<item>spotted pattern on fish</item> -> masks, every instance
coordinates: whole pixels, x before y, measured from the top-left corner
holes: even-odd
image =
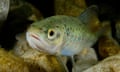
[[[44,50],[45,50],[49,53],[58,53],[63,55],[67,55],[70,56],[75,54],[81,51],[83,48],[90,47],[94,44],[97,39],[97,35],[92,33],[85,25],[86,24],[81,23],[83,22],[78,19],[74,17],[68,16],[61,15],[57,16],[53,16],[41,21],[33,23],[31,26],[32,27],[28,29],[28,32],[32,32],[33,34],[37,33],[41,38],[43,35],[43,41],[44,39],[46,43],[47,43],[46,41],[48,41],[47,36],[47,33],[49,29],[55,29],[58,34],[58,36],[54,39],[59,39],[60,36],[62,40],[59,40],[61,41],[61,45],[59,46],[58,46],[59,47],[55,49],[55,48],[55,46],[51,46],[50,44],[51,47],[54,47],[54,48],[44,48]],[[34,31],[30,30],[33,28],[37,31],[36,32],[33,30]],[[58,43],[56,43],[57,46],[57,44],[59,45],[59,41]],[[51,44],[54,44],[54,42],[52,43],[51,41]],[[29,41],[29,37],[27,37],[28,39]],[[47,40],[45,40],[46,38]],[[48,44],[49,46],[49,42]],[[37,46],[38,48],[38,45]]]

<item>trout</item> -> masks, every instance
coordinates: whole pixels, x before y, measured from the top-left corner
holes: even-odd
[[[102,30],[102,28],[99,28],[101,25],[99,20],[97,16],[97,11],[98,11],[96,6],[90,6],[92,7],[88,7],[79,17],[75,17],[63,15],[58,15],[49,17],[40,21],[37,21],[30,25],[32,26],[28,27],[26,34],[26,38],[29,45],[33,48],[50,54],[56,54],[68,56],[72,56],[78,53],[83,49],[92,47],[92,46],[97,40],[101,34]]]

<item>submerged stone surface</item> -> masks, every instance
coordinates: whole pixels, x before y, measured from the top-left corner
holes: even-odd
[[[92,48],[86,48],[84,49],[78,54],[74,57],[75,61],[75,65],[73,65],[73,67],[72,72],[81,72],[86,69],[87,69],[92,66],[95,65],[98,61],[97,56],[94,49]]]
[[[55,3],[54,5],[55,11],[56,16],[57,15],[65,15],[74,16],[78,16],[82,13],[80,12],[83,12],[86,7],[86,5],[85,0],[55,0],[54,4]]]
[[[0,30],[2,26],[4,21],[7,19],[8,14],[10,5],[10,1],[8,0],[0,0]]]
[[[111,56],[98,63],[98,64],[82,72],[119,72],[120,70],[120,54],[116,54],[118,55]]]
[[[23,61],[24,60],[14,55],[10,52],[5,51],[4,49],[0,48],[0,72],[29,72],[29,67],[28,69],[27,64]]]
[[[101,57],[102,58],[103,58],[114,55],[120,52],[120,47],[116,40],[111,37],[106,36],[102,36],[99,40],[98,49],[99,47],[99,53]]]

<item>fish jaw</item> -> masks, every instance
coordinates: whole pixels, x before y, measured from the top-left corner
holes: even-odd
[[[45,52],[49,54],[55,54],[56,52],[56,51],[55,47],[48,44],[41,38],[37,35],[36,34],[31,32],[27,32],[26,34],[26,38],[29,45],[34,49],[41,51],[41,52]]]

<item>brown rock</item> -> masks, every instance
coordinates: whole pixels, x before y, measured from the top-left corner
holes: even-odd
[[[118,43],[112,36],[112,32],[111,29],[112,31],[111,26],[109,22],[110,21],[106,21],[102,23],[105,25],[106,24],[105,30],[104,31],[102,35],[98,41],[98,47],[99,53],[101,58],[103,58],[117,54],[120,50],[120,47]]]
[[[82,72],[120,72],[120,54],[118,54],[113,56],[112,56],[105,59],[98,64]]]
[[[97,56],[94,49],[92,48],[84,48],[81,52],[74,57],[75,61],[75,65],[73,67],[72,72],[81,72],[86,69],[87,69],[92,66],[96,64],[98,61]]]
[[[75,16],[79,16],[81,12],[83,12],[86,7],[86,5],[85,0],[55,0],[54,4],[55,2],[54,6],[55,4],[54,8],[55,6],[55,14],[58,15],[64,15]]]
[[[120,43],[120,20],[117,20],[115,25],[116,31],[116,35],[115,35],[118,42]]]
[[[11,53],[4,50],[5,49],[0,48],[0,72],[29,72],[29,70],[26,63],[23,62],[23,59],[19,58],[15,56]]]
[[[14,13],[14,16],[18,16],[17,20],[18,19],[22,18],[34,21],[42,19],[43,17],[40,11],[31,4],[25,1],[21,0],[11,0],[10,3],[10,13]]]
[[[106,36],[102,36],[99,41],[98,48],[99,46],[99,53],[102,58],[103,58],[114,55],[120,52],[120,47],[118,43],[115,41],[117,40],[115,40],[111,37]]]

